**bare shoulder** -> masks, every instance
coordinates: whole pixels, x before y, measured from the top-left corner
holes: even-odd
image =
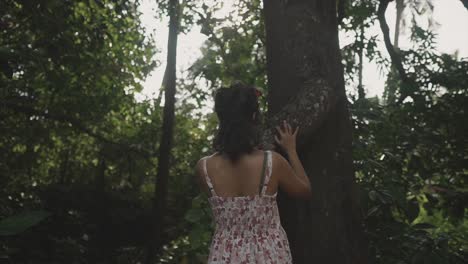
[[[195,166],[195,171],[194,175],[196,179],[196,181],[199,186],[203,191],[207,191],[208,189],[208,187],[204,179],[203,160],[207,157],[201,157],[197,162]]]
[[[273,164],[275,164],[275,163],[280,166],[284,166],[284,165],[288,164],[287,160],[280,154],[277,152],[273,150],[270,150],[272,158]]]
[[[195,166],[195,167],[197,171],[201,176],[201,172],[203,171],[203,163],[206,158],[207,160],[207,156],[203,156],[205,157],[200,158],[197,162]]]
[[[218,153],[214,153],[214,154],[206,156],[203,157],[198,160],[195,167],[198,172],[200,172],[200,175],[202,175],[204,163],[205,162],[212,157],[213,157]]]

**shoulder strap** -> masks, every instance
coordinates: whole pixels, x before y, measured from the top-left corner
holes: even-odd
[[[263,184],[261,190],[261,195],[264,195],[266,192],[267,187],[271,177],[272,168],[272,164],[271,151],[267,150],[266,152],[265,150],[264,167],[263,165],[262,175],[265,179],[263,182]]]
[[[203,167],[205,179],[208,186],[211,194],[212,196],[216,196],[216,193],[213,187],[213,185],[209,176],[208,176],[206,164],[206,161],[208,157],[204,157],[203,160]]]
[[[264,151],[264,156],[262,168],[260,181],[259,190],[259,194],[261,194],[263,189],[264,183],[265,174],[265,170],[267,158],[267,153],[268,152]]]

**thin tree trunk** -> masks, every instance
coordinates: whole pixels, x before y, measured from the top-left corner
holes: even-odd
[[[363,76],[364,50],[364,27],[365,26],[361,25],[360,30],[360,47],[358,51],[359,60],[358,73],[358,98],[360,99],[364,99],[365,97],[365,92],[363,84]]]
[[[393,64],[387,77],[387,80],[384,91],[384,95],[383,97],[386,104],[391,104],[396,102],[396,93],[400,84],[398,81],[396,68]],[[398,52],[399,50],[399,39],[401,31],[402,16],[405,6],[404,0],[396,0],[396,15],[395,28],[393,46],[395,51]]]
[[[96,173],[94,181],[94,186],[95,190],[94,197],[96,197],[96,203],[92,214],[96,225],[95,236],[90,239],[89,263],[111,263],[111,249],[107,240],[109,239],[106,224],[109,219],[106,219],[106,206],[109,206],[106,203],[106,171],[107,167],[106,162],[106,148],[105,144],[101,144],[99,153],[98,154],[98,164],[96,169]]]
[[[162,133],[159,150],[158,167],[155,184],[155,193],[153,203],[151,234],[148,245],[146,261],[145,264],[153,264],[161,248],[164,241],[163,236],[163,232],[165,224],[164,219],[166,208],[170,162],[170,152],[172,147],[174,122],[175,114],[174,110],[175,106],[176,80],[176,64],[178,29],[179,20],[178,16],[179,12],[179,5],[178,0],[170,0],[169,5],[169,17],[170,15],[169,28],[168,47],[166,71],[165,76],[164,93],[165,99],[163,113],[163,118]]]
[[[404,0],[396,0],[396,19],[395,23],[394,42],[394,48],[397,49],[399,48],[400,26],[401,28],[402,15],[405,7]]]
[[[60,163],[59,175],[59,179],[58,183],[61,184],[65,184],[67,178],[68,172],[69,161],[70,149],[68,148],[65,150],[61,152],[64,153],[64,156]]]
[[[264,0],[264,5],[267,39],[267,64],[269,87],[268,101],[269,105],[268,128],[264,135],[264,142],[267,147],[272,147],[274,128],[280,120],[287,119],[294,125],[301,125],[297,145],[300,158],[311,181],[313,197],[310,201],[301,201],[292,199],[280,193],[279,202],[282,223],[287,233],[295,264],[326,263],[353,264],[358,263],[363,264],[368,263],[367,244],[363,230],[358,191],[354,176],[351,152],[352,129],[344,85],[344,81],[338,37],[338,26],[335,1],[323,0],[284,1],[278,0]]]
[[[159,93],[155,101],[155,108],[159,107],[161,103],[162,99],[162,96],[164,96],[165,85],[167,81],[167,72],[168,68],[166,67],[163,77],[163,78],[160,90],[159,89]]]
[[[404,69],[402,60],[397,51],[391,42],[389,30],[385,15],[388,5],[391,0],[380,0],[379,7],[378,5],[377,15],[382,33],[383,33],[384,42],[387,50],[390,56],[392,64],[392,68],[396,69],[400,78],[401,82],[400,93],[398,100],[394,99],[400,103],[416,88],[413,81],[409,79]],[[389,91],[388,94],[390,96],[393,94]]]

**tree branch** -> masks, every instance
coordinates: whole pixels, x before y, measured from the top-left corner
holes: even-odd
[[[468,9],[468,0],[460,0],[467,9]]]
[[[335,93],[333,88],[323,79],[315,79],[304,84],[295,97],[273,116],[269,117],[266,122],[263,137],[263,147],[266,149],[273,149],[274,145],[275,126],[279,125],[282,120],[287,120],[293,127],[300,126],[297,138],[297,146],[305,146],[306,141],[316,130],[327,117],[330,110],[334,108],[339,100],[339,96]]]
[[[390,38],[389,28],[385,17],[385,13],[388,6],[390,0],[380,0],[380,2],[377,13],[378,18],[380,26],[382,31],[386,48],[390,56],[392,64],[397,70],[404,87],[402,87],[399,101],[401,102],[407,95],[407,91],[412,85],[403,67],[402,61],[399,55],[392,44]]]
[[[209,13],[208,17],[206,16],[202,13],[196,10],[192,10],[201,18],[198,20],[202,21],[202,30],[203,30],[202,34],[204,34],[210,38],[208,39],[214,42],[214,43],[218,45],[221,51],[221,56],[224,58],[226,54],[224,42],[216,36],[216,32],[215,34],[213,27],[210,26],[205,23],[208,23],[211,18],[211,16]]]
[[[1,100],[1,105],[6,107],[16,112],[26,114],[32,116],[39,116],[43,117],[47,119],[69,124],[76,129],[102,142],[110,145],[114,145],[121,148],[126,150],[135,152],[147,158],[153,157],[155,155],[147,150],[139,146],[135,145],[128,145],[124,143],[112,141],[101,134],[93,131],[92,129],[88,127],[79,120],[69,116],[51,113],[44,111],[33,108],[35,107],[27,106],[8,101]]]

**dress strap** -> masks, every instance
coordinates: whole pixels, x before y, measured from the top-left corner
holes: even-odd
[[[265,170],[267,158],[267,153],[268,152],[264,151],[264,155],[262,167],[260,180],[259,187],[259,194],[262,194],[263,186],[264,186]]]
[[[261,195],[264,195],[266,192],[267,187],[271,177],[272,169],[272,157],[271,152],[272,151],[269,150],[265,151],[264,168],[262,177],[264,177],[264,179],[261,191]],[[266,167],[265,165],[266,162]]]
[[[203,160],[203,167],[205,179],[208,186],[211,194],[212,196],[216,196],[216,193],[213,187],[212,181],[211,181],[210,177],[209,177],[207,172],[206,161],[208,157],[204,157]]]

